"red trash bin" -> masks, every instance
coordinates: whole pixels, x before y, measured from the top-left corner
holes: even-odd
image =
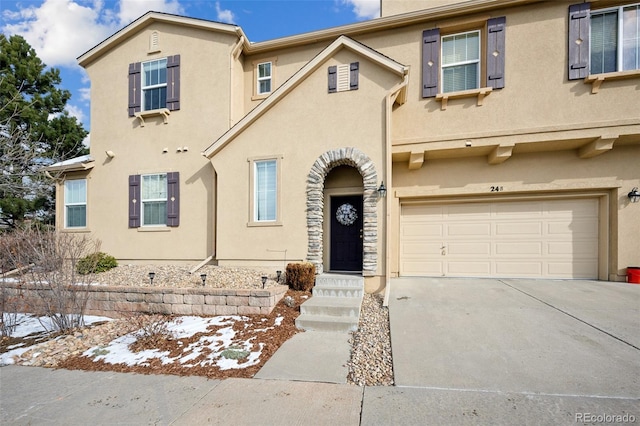
[[[640,284],[640,267],[627,267],[627,279],[628,283],[631,283]]]

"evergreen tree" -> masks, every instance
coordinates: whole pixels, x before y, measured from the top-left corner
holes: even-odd
[[[53,181],[47,180],[42,168],[48,164],[88,153],[82,142],[87,134],[82,125],[64,109],[71,96],[70,92],[59,88],[61,81],[59,69],[48,68],[38,57],[35,51],[22,36],[15,35],[8,37],[0,33],[0,226],[13,228],[27,218],[36,218],[50,223],[53,219],[54,208],[53,195]]]

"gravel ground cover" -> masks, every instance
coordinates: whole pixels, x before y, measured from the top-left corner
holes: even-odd
[[[280,345],[296,333],[294,322],[299,313],[299,305],[311,295],[289,290],[288,295],[295,299],[295,308],[286,307],[282,299],[271,315],[245,322],[242,327],[246,335],[264,328],[264,321],[272,321],[277,317],[283,317],[282,325],[267,333],[258,333],[259,337],[253,340],[256,344],[263,343],[267,349],[260,363],[242,371],[215,371],[211,369],[190,369],[178,368],[174,365],[154,365],[149,368],[104,365],[80,355],[90,347],[105,345],[118,338],[134,331],[141,320],[132,321],[125,319],[115,320],[85,328],[67,336],[57,336],[48,340],[31,340],[36,344],[15,360],[17,364],[62,368],[74,368],[86,370],[100,370],[133,371],[150,374],[202,375],[215,378],[236,377],[252,377]],[[151,286],[148,272],[155,271],[153,286],[164,287],[202,287],[200,274],[207,273],[206,287],[217,288],[262,288],[262,275],[268,275],[267,287],[278,285],[275,274],[255,269],[220,267],[207,265],[190,275],[188,266],[170,265],[123,265],[95,276],[94,282],[99,285],[134,286]],[[392,360],[389,327],[388,309],[382,306],[382,296],[367,294],[363,298],[359,327],[351,336],[352,354],[349,363],[348,383],[360,386],[384,386],[393,385]],[[0,343],[0,354],[17,343],[14,339],[3,339]],[[176,344],[170,341],[163,343],[169,346]]]

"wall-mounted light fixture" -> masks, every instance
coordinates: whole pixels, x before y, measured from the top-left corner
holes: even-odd
[[[631,203],[636,203],[640,202],[640,192],[638,188],[639,187],[634,187],[628,194],[628,198],[629,198]]]
[[[109,150],[108,150],[104,152],[106,153],[105,154],[110,158],[114,158],[115,157],[115,153],[113,151]]]
[[[377,190],[379,198],[381,198],[386,197],[387,194],[387,190],[385,186],[383,180]]]

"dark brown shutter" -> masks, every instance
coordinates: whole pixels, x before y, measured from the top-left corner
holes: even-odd
[[[140,185],[141,179],[140,175],[129,175],[129,228],[136,228],[141,226],[140,214],[141,210],[140,189]]]
[[[587,77],[589,73],[590,43],[589,35],[590,31],[590,3],[581,3],[569,6],[569,46],[568,48],[569,52],[568,75],[569,80],[581,79]]]
[[[170,111],[179,110],[180,108],[180,55],[175,55],[167,57],[167,91],[166,106]]]
[[[440,36],[439,29],[434,29],[423,31],[422,62],[422,81],[423,85],[422,94],[423,98],[432,97],[436,97],[438,90],[438,85],[440,46]]]
[[[500,89],[505,87],[505,80],[504,76],[505,70],[505,35],[506,17],[499,17],[493,18],[487,21],[487,30],[488,34],[487,47],[487,87],[491,87],[494,89]]]
[[[179,188],[179,172],[169,172],[167,175],[167,226],[171,227],[175,227],[179,226],[180,197]]]
[[[356,90],[358,89],[359,81],[359,62],[354,62],[350,64],[350,90]]]
[[[333,93],[337,92],[337,66],[330,66],[328,69],[328,91],[329,93]]]
[[[128,114],[130,117],[134,116],[135,112],[139,112],[141,109],[141,63],[139,62],[129,64],[128,81],[129,85],[128,94]]]

